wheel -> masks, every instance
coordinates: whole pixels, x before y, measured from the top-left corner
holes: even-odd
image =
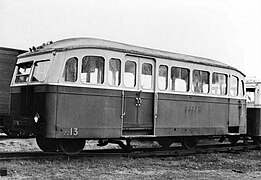
[[[60,139],[59,142],[59,147],[61,150],[63,152],[68,155],[76,155],[80,153],[84,147],[85,145],[85,140],[81,139]]]
[[[228,136],[228,138],[229,142],[233,145],[236,145],[239,139],[239,136]]]
[[[181,141],[182,146],[186,149],[189,150],[194,150],[196,147],[198,143],[199,139],[195,137],[183,137]]]
[[[174,141],[170,138],[160,138],[158,139],[157,140],[158,144],[164,148],[169,148],[170,146],[173,142]]]
[[[36,137],[36,141],[38,146],[42,151],[47,152],[57,152],[58,150],[57,140],[55,139],[49,139],[41,137]]]
[[[252,136],[252,138],[253,142],[257,145],[261,145],[261,137],[259,136]]]

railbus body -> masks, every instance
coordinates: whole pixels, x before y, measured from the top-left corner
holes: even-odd
[[[10,85],[15,65],[17,60],[17,56],[22,53],[25,53],[26,51],[18,49],[8,48],[4,47],[0,47],[0,132],[5,133],[7,133],[6,132],[3,127],[4,127],[4,119],[5,119],[9,116],[10,98]]]
[[[196,144],[198,139],[210,136],[229,137],[233,141],[247,134],[246,123],[246,103],[244,81],[244,74],[238,70],[221,62],[208,59],[150,49],[105,40],[86,38],[73,38],[55,42],[19,56],[14,73],[11,85],[11,104],[12,128],[31,132],[37,134],[37,142],[40,148],[45,151],[60,149],[66,152],[79,152],[84,146],[86,139],[97,139],[101,145],[126,139],[128,144],[132,138],[151,138],[158,141],[163,146],[168,146],[175,141],[181,142],[187,148],[193,148]]]

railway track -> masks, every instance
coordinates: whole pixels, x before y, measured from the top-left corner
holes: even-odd
[[[59,152],[51,153],[43,152],[39,151],[33,152],[4,152],[0,153],[0,161],[6,160],[10,160],[45,159],[52,159],[75,158],[87,157],[108,156],[117,156],[133,158],[152,157],[161,157],[182,156],[199,154],[216,153],[226,153],[224,152],[233,153],[239,153],[243,151],[255,150],[259,150],[260,146],[250,143],[248,144],[240,143],[236,145],[226,144],[203,145],[199,145],[195,150],[184,150],[181,146],[168,148],[169,149],[157,148],[135,148],[128,152],[124,150],[120,149],[108,149],[90,150],[86,150],[82,151],[79,155],[73,156],[69,156]]]

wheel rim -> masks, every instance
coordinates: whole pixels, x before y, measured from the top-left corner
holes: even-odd
[[[181,142],[182,146],[186,149],[188,150],[192,150],[196,148],[197,145],[199,140],[197,139],[199,138],[191,137],[184,137]]]
[[[62,151],[63,152],[68,155],[76,155],[80,153],[81,152],[85,145],[85,140],[79,139],[61,139],[63,140],[59,140],[59,147]]]
[[[57,141],[54,139],[49,139],[41,137],[36,137],[36,141],[38,146],[42,151],[47,152],[56,152],[58,150]]]
[[[166,148],[170,147],[170,146],[173,142],[173,140],[169,138],[161,138],[157,140],[158,144],[164,148]]]

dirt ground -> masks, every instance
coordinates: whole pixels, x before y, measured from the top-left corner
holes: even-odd
[[[47,160],[22,160],[0,161],[0,168],[7,168],[7,176],[0,177],[0,179],[85,179],[154,179],[223,179],[230,180],[241,179],[261,179],[261,151],[256,150],[238,153],[217,153],[188,156],[178,157],[164,157],[142,158],[133,158],[109,156],[103,157],[70,158],[66,159]],[[0,140],[0,151],[32,151],[39,150],[34,139],[16,140],[18,139]],[[95,149],[97,147],[94,141],[90,141],[86,144],[86,148],[91,149]],[[117,145],[111,145],[110,148],[118,148]],[[150,146],[157,146],[157,143],[151,143]]]

